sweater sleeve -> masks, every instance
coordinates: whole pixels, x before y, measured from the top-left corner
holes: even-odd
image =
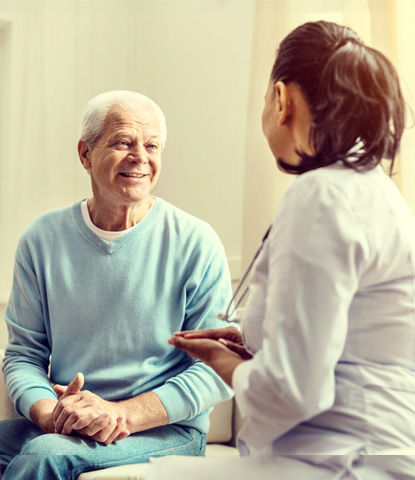
[[[267,272],[266,279],[262,280],[266,294],[262,330],[262,344],[252,359],[238,366],[234,372],[232,382],[241,412],[248,420],[241,433],[240,439],[252,448],[260,450],[299,424],[331,408],[335,397],[335,369],[344,348],[348,329],[348,314],[352,299],[358,288],[360,271],[368,251],[368,244],[363,231],[341,190],[324,182],[316,181],[297,185],[287,195],[276,216],[266,250],[260,259],[255,273],[258,278],[261,272]],[[255,328],[255,312],[250,312],[247,304],[246,320],[252,319],[247,328]]]
[[[170,423],[185,423],[213,406],[226,400],[233,396],[233,392],[212,369],[199,360],[193,360],[190,366],[179,374],[167,380],[165,384],[154,390],[161,400],[167,411]],[[225,327],[223,323],[216,318],[217,312],[223,312],[232,296],[231,283],[229,269],[223,247],[218,238],[215,236],[215,243],[210,245],[208,260],[205,264],[203,273],[197,285],[188,297],[184,330],[215,328]],[[194,266],[188,266],[190,270]]]
[[[30,420],[30,410],[34,403],[42,399],[58,399],[52,388],[47,373],[49,364],[50,350],[38,284],[31,256],[26,242],[21,240],[16,254],[13,284],[10,298],[6,310],[5,317],[9,334],[9,343],[6,348],[3,368],[6,384],[13,402],[18,413]]]

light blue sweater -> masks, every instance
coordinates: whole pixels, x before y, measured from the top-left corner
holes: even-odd
[[[110,243],[98,238],[83,221],[80,203],[41,215],[24,233],[17,248],[13,288],[6,312],[9,337],[3,368],[9,392],[18,412],[29,419],[31,406],[40,399],[56,398],[50,383],[68,384],[78,372],[84,372],[85,388],[108,400],[123,400],[151,390],[156,393],[167,410],[170,422],[194,427],[203,432],[207,432],[209,407],[231,397],[231,391],[210,368],[168,345],[167,340],[175,331],[223,326],[215,317],[217,312],[223,311],[231,295],[230,277],[223,246],[210,226],[157,197],[152,209],[145,219],[123,237]],[[47,375],[50,357],[50,381]]]

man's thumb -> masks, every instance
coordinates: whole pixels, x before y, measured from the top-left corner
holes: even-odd
[[[66,392],[64,392],[68,395],[79,393],[82,388],[83,388],[84,384],[84,378],[83,374],[79,372],[68,386]]]
[[[84,385],[84,378],[83,374],[79,372],[75,377],[74,380],[71,381],[68,386],[56,385],[53,388],[55,392],[59,397],[63,397],[64,398],[68,396],[68,395],[72,395],[80,392]]]
[[[65,386],[57,384],[53,386],[53,389],[55,393],[56,393],[58,397],[60,397],[64,394],[67,389],[67,386]]]

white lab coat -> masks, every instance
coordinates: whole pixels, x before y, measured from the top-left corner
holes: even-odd
[[[318,455],[321,463],[335,455],[370,454],[380,450],[415,445],[415,222],[412,214],[396,187],[380,166],[366,173],[360,173],[338,164],[304,173],[291,184],[279,205],[270,234],[256,263],[250,282],[250,295],[246,306],[243,332],[245,344],[255,358],[238,366],[233,375],[233,385],[239,408],[248,421],[237,439],[241,454],[262,455]]]

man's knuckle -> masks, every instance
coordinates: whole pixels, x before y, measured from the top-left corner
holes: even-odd
[[[95,419],[93,423],[94,423],[94,428],[97,428],[102,429],[106,424],[107,423],[105,418],[101,416],[96,419]]]
[[[62,408],[62,413],[67,416],[68,416],[72,413],[72,409],[71,407],[67,405],[68,406],[64,406],[63,410]]]
[[[81,413],[75,410],[76,411],[72,411],[71,415],[71,419],[75,421],[81,420],[79,419],[82,417]]]
[[[103,442],[101,443],[105,442],[106,439],[107,441],[107,435],[103,432],[98,432],[95,436],[95,437],[98,442]]]

